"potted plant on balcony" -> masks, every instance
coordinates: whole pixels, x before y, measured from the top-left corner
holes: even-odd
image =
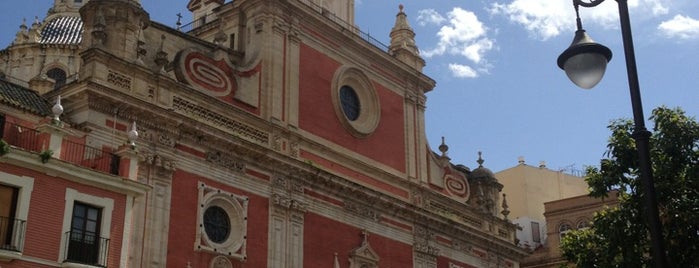
[[[10,147],[9,144],[4,141],[5,140],[0,139],[0,156],[2,156],[6,154],[10,151]]]
[[[53,155],[53,151],[51,150],[43,150],[39,155],[40,158],[42,163],[47,163],[52,156]]]

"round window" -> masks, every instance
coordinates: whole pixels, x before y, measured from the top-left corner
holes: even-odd
[[[358,95],[352,87],[346,85],[341,87],[340,92],[340,99],[343,112],[349,121],[354,121],[358,119],[360,114],[360,103]]]
[[[331,97],[336,114],[341,124],[348,130],[350,134],[358,138],[363,138],[372,134],[376,129],[378,125],[380,117],[380,113],[379,98],[371,80],[358,68],[345,66],[338,69],[335,73],[331,87],[332,93]]]
[[[203,216],[205,232],[209,239],[211,241],[215,243],[222,243],[226,241],[230,235],[231,227],[229,215],[227,213],[224,209],[218,206],[212,206],[207,208]]]

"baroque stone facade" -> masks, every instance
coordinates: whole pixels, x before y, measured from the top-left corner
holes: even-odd
[[[426,95],[436,83],[420,71],[424,65],[402,6],[397,11],[389,47],[367,42],[354,24],[354,1],[279,0],[189,1],[188,6],[196,22],[174,28],[153,21],[137,0],[58,0],[44,22],[20,30],[14,43],[0,52],[2,82],[41,101],[16,106],[4,98],[0,107],[4,133],[16,135],[20,125],[33,129],[53,115],[58,131],[35,134],[54,149],[54,158],[45,165],[24,163],[33,154],[44,154],[12,139],[9,157],[0,157],[0,175],[12,178],[11,190],[26,194],[29,180],[45,181],[47,176],[60,176],[63,188],[77,189],[69,201],[52,204],[66,215],[41,214],[42,196],[32,195],[32,202],[9,218],[22,218],[28,228],[14,236],[25,240],[21,248],[0,249],[3,267],[63,266],[154,267],[517,267],[527,253],[515,245],[516,225],[501,217],[500,194],[502,187],[480,158],[475,170],[450,162],[445,141],[435,153],[425,139],[424,119]],[[108,216],[111,223],[108,234],[102,229],[99,238],[111,242],[100,247],[105,253],[89,260],[73,256],[77,242],[91,250],[94,246],[74,236],[95,231],[78,226],[81,219],[104,224]],[[86,156],[67,150],[69,141],[114,153],[112,173],[84,163]],[[75,22],[68,26],[76,36],[48,38],[47,29],[55,20]],[[68,211],[69,205],[98,212],[99,217],[85,218],[77,211]],[[64,243],[37,243],[39,235],[64,238]],[[64,227],[71,235],[51,227],[40,233],[37,222]],[[50,114],[51,107],[60,95],[62,113]],[[51,50],[52,64],[45,63],[47,50]]]

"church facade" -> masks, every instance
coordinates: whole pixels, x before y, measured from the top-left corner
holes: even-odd
[[[425,98],[436,82],[421,72],[424,65],[402,6],[398,10],[388,46],[367,38],[354,24],[354,1],[276,0],[191,0],[187,5],[195,20],[190,24],[171,27],[153,21],[137,0],[57,0],[45,19],[21,26],[12,44],[0,52],[0,196],[0,266],[5,267],[370,267],[517,267],[527,253],[515,244],[516,225],[507,220],[508,209],[494,174],[480,163],[473,169],[450,162],[444,139],[434,152],[425,138]]]

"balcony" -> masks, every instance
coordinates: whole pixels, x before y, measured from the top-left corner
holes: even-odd
[[[35,129],[7,122],[2,126],[3,131],[0,131],[0,138],[2,139],[10,145],[20,148],[30,152],[41,152],[42,148],[48,148],[48,138],[49,134],[43,134]]]
[[[7,251],[21,253],[23,249],[23,245],[25,236],[26,221],[18,219],[5,217],[0,217],[0,251]],[[0,252],[0,258],[2,258],[1,254]]]
[[[64,139],[62,148],[61,159],[62,160],[82,166],[91,169],[115,175],[118,175],[119,169],[120,157],[106,150],[97,148],[74,142]]]
[[[382,51],[388,53],[389,47],[369,34],[362,31],[356,26],[346,21],[319,5],[309,0],[297,0],[301,3],[307,6],[312,10],[325,17],[325,18],[341,27],[345,31],[351,32],[362,40]],[[199,28],[219,20],[219,19],[212,16],[205,15],[189,23],[182,25],[177,24],[177,30],[191,34]]]
[[[64,263],[70,263],[100,267],[106,267],[107,263],[110,239],[106,238],[100,237],[93,233],[82,231],[69,231],[65,233],[66,239],[65,256]]]
[[[63,139],[60,152],[54,152],[54,157],[67,162],[72,163],[90,169],[114,175],[119,175],[120,157],[106,149],[102,149],[93,147],[66,139]],[[2,127],[0,133],[0,137],[10,145],[31,152],[40,153],[48,148],[51,137],[51,133],[43,133],[33,128],[27,127],[12,123],[6,122]]]

